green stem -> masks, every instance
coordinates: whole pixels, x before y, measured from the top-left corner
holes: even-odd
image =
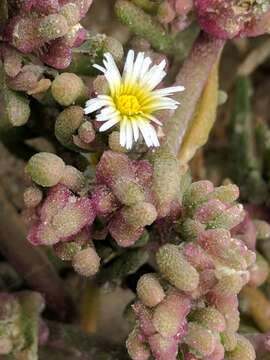
[[[178,34],[176,37],[169,34],[161,24],[152,16],[146,13],[139,7],[127,0],[117,0],[115,6],[116,13],[121,22],[129,28],[135,34],[144,38],[149,41],[153,48],[167,55],[174,55],[179,59],[183,59],[190,46],[198,34],[198,30],[197,26],[191,26],[186,30]]]
[[[256,156],[254,142],[255,142],[253,125],[252,124],[251,106],[250,104],[252,91],[250,81],[248,77],[238,77],[235,88],[235,100],[234,111],[231,120],[229,151],[229,163],[230,177],[236,184],[240,186],[241,192],[241,197],[245,200],[261,203],[265,198],[267,191],[265,182],[262,178],[261,165]]]

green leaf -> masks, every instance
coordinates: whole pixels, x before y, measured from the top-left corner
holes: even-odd
[[[149,257],[148,252],[142,249],[135,249],[133,250],[128,250],[110,263],[109,263],[107,267],[102,269],[99,276],[100,276],[101,281],[114,281],[119,280],[137,272],[138,269],[147,262]]]

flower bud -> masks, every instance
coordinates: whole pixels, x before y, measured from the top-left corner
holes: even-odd
[[[73,104],[78,101],[84,97],[86,89],[84,84],[80,77],[75,74],[71,73],[62,73],[56,77],[52,83],[51,90],[53,98],[62,106],[68,106]]]
[[[72,264],[76,272],[83,276],[89,277],[94,275],[98,272],[100,264],[100,258],[97,254],[94,248],[89,247],[85,249],[80,251],[74,256],[72,260]]]
[[[78,130],[78,134],[80,138],[84,143],[88,144],[92,142],[95,138],[96,134],[92,124],[89,121],[85,121],[87,122],[82,123]]]
[[[85,184],[86,179],[85,178],[82,172],[81,172],[73,166],[68,165],[64,167],[64,172],[61,178],[60,183],[64,185],[70,189],[74,192],[78,192],[82,189]]]
[[[244,360],[242,359],[249,360],[255,360],[256,356],[255,351],[252,345],[245,337],[241,335],[237,335],[237,344],[234,350],[230,352],[226,352],[226,359],[231,360]]]
[[[194,351],[200,355],[200,357],[204,357],[208,356],[212,354],[215,348],[217,340],[210,330],[205,329],[204,327],[200,325],[193,322],[189,322],[188,327],[188,332],[185,338],[185,343],[191,347]]]
[[[68,26],[66,18],[63,15],[59,14],[53,14],[46,16],[41,19],[38,29],[38,32],[43,39],[47,42],[48,41],[54,40],[65,35],[66,34],[68,30]]]
[[[57,139],[63,146],[70,147],[74,147],[72,135],[79,129],[79,127],[83,124],[84,120],[84,112],[82,107],[76,106],[70,106],[62,111],[58,116],[55,123],[55,135]]]
[[[137,294],[139,298],[143,303],[146,306],[150,307],[154,307],[160,303],[163,299],[165,295],[164,291],[159,281],[155,275],[153,274],[144,274],[139,280],[137,284]]]
[[[31,207],[35,207],[41,203],[43,195],[41,190],[36,187],[32,186],[30,187],[28,187],[24,192],[24,196],[23,194],[24,199],[24,203],[26,207],[31,208]]]
[[[140,338],[140,336],[137,329],[134,329],[129,335],[127,341],[126,340],[126,345],[128,353],[132,360],[148,360],[150,356],[150,351]]]
[[[64,171],[65,167],[65,163],[61,158],[56,155],[51,153],[42,152],[38,153],[31,157],[27,165],[26,170],[29,174],[34,182],[42,186],[46,187],[50,187],[56,185],[60,180]]]
[[[193,321],[212,331],[213,332],[221,332],[225,330],[226,326],[225,319],[223,315],[216,309],[213,307],[204,307],[206,308],[199,309],[192,313],[191,317]]]
[[[158,251],[156,255],[156,260],[158,265],[161,272],[171,284],[180,290],[187,291],[191,291],[196,289],[199,283],[199,275],[195,268],[189,264],[179,250],[177,246],[170,244],[168,244],[161,247]]]
[[[190,310],[191,302],[189,298],[184,295],[176,293],[172,293],[167,296],[154,310],[153,317],[153,324],[158,333],[159,333],[164,337],[172,337],[177,334],[178,339],[185,335],[186,325],[186,317]]]
[[[137,227],[143,227],[147,225],[151,225],[156,219],[157,217],[157,213],[155,208],[151,203],[143,202],[137,202],[139,203],[133,205],[129,207],[125,207],[122,211],[122,214],[128,223]]]

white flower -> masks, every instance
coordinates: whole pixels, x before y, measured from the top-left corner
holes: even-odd
[[[148,147],[155,146],[160,146],[155,127],[151,123],[161,126],[162,124],[157,118],[152,115],[155,111],[166,109],[176,109],[180,103],[167,96],[184,90],[184,86],[177,86],[154,90],[154,89],[163,79],[166,75],[164,69],[166,65],[165,59],[158,65],[150,66],[152,62],[150,58],[144,56],[144,53],[140,52],[135,59],[134,50],[129,50],[122,75],[122,77],[111,54],[109,53],[104,54],[103,67],[95,64],[94,67],[103,72],[108,82],[109,90],[109,94],[100,95],[87,101],[85,109],[85,115],[100,110],[95,120],[104,122],[98,131],[106,131],[118,123],[120,126],[120,142],[121,146],[131,149],[133,141],[137,141],[141,133]]]

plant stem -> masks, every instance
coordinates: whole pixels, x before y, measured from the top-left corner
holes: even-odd
[[[214,64],[217,60],[224,45],[224,40],[213,38],[203,33],[202,33],[195,42],[176,79],[176,84],[182,85],[185,87],[185,91],[180,95],[180,99],[181,104],[172,117],[167,122],[164,127],[165,136],[166,140],[162,148],[177,156],[184,136],[188,128],[193,117],[193,115],[211,70]]]

